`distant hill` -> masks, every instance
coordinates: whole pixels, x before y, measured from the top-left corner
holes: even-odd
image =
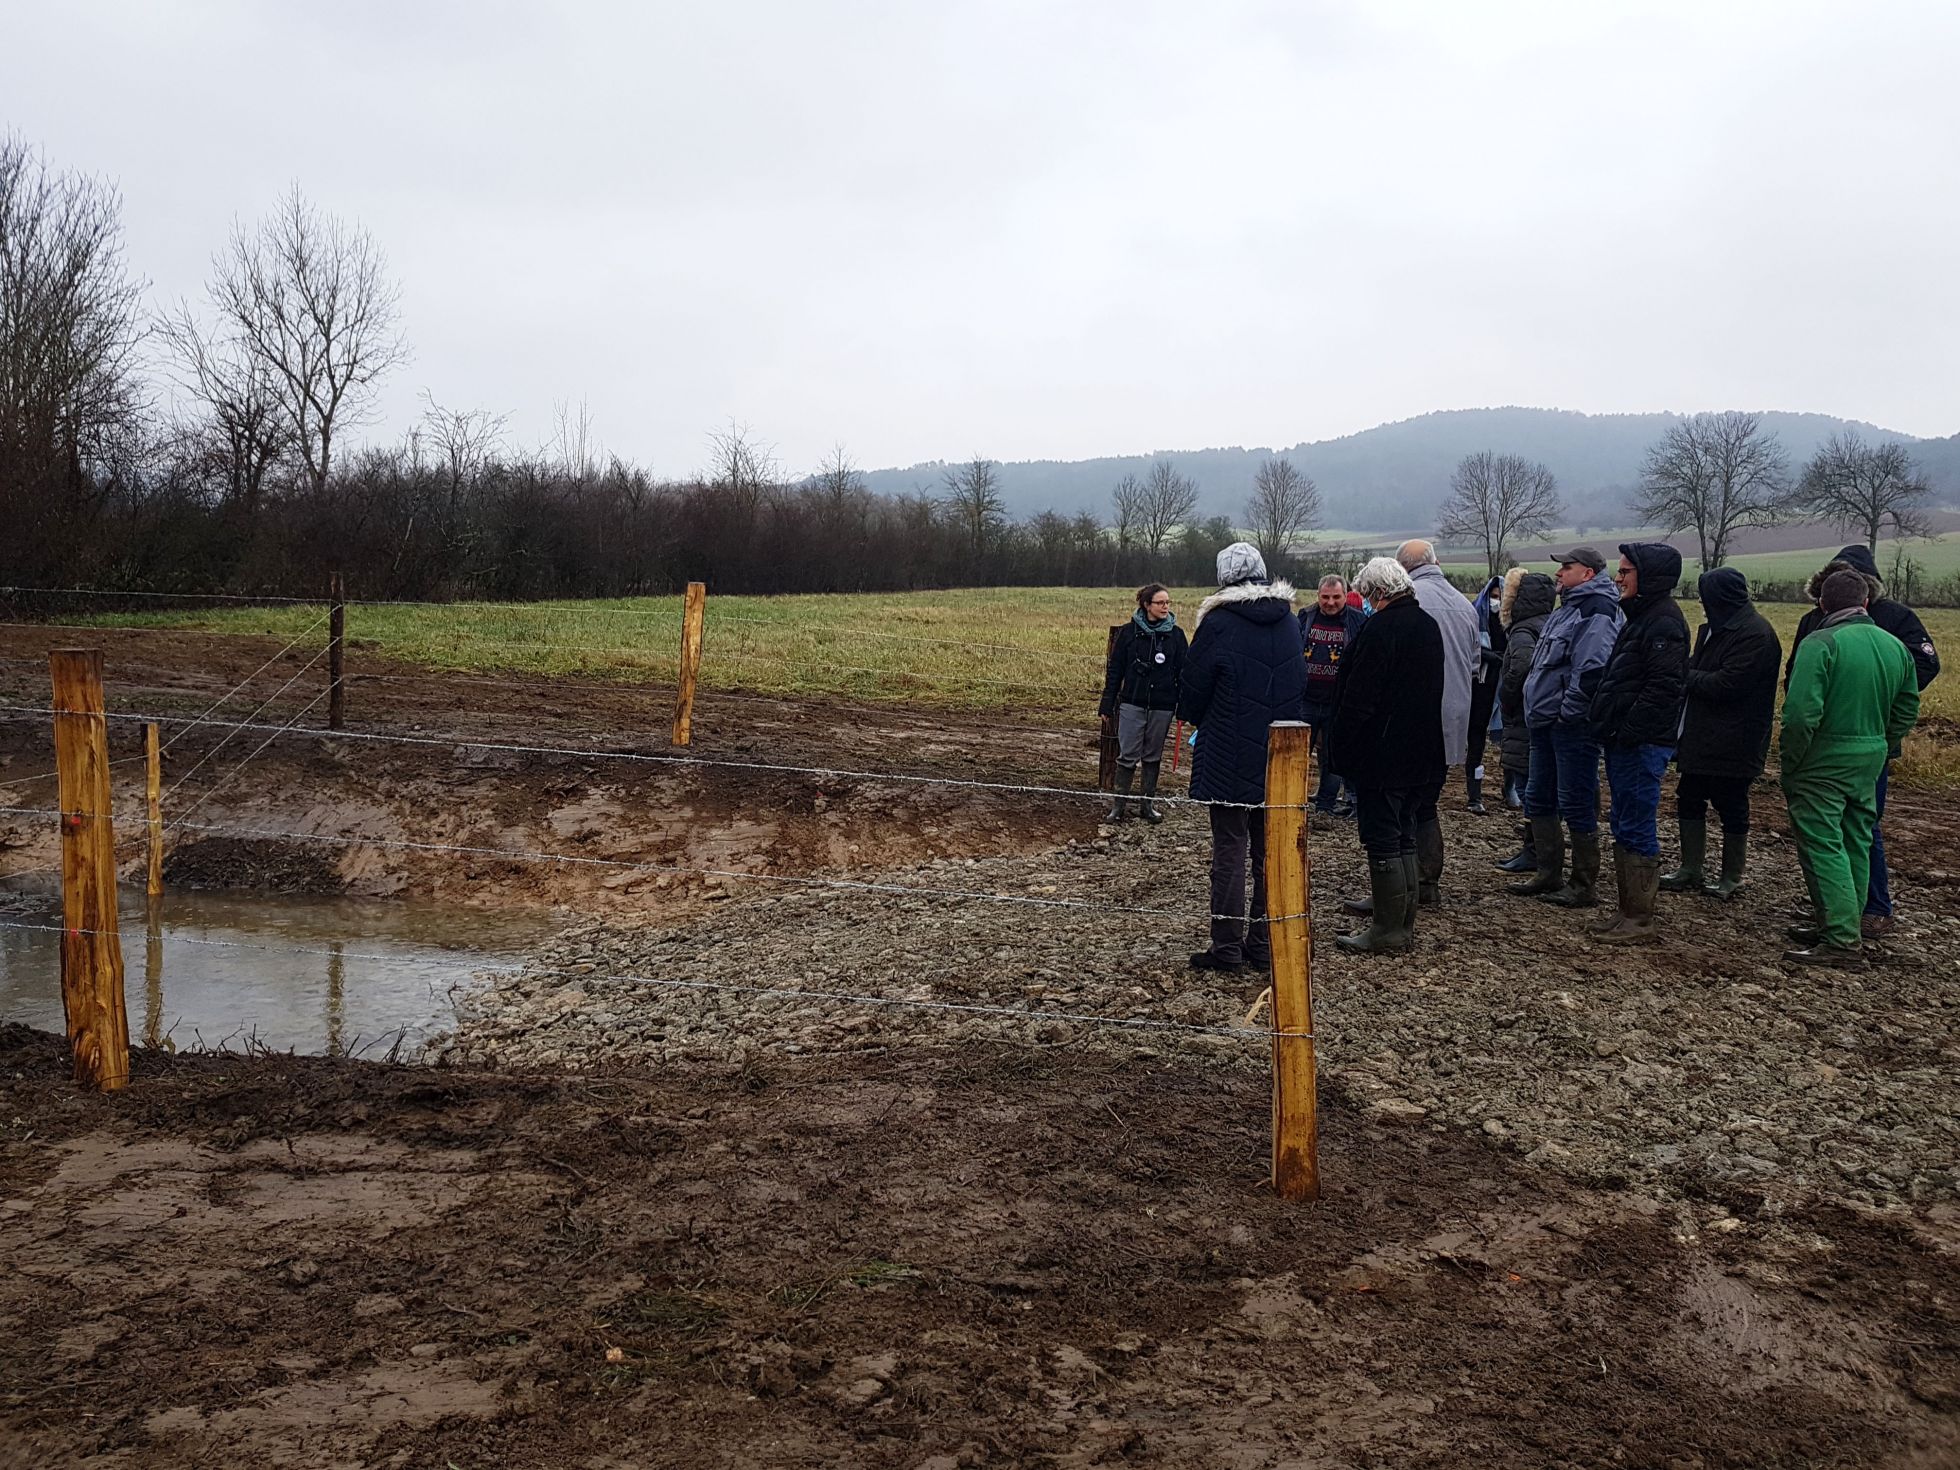
[[[1681,415],[1667,413],[1603,415],[1522,407],[1438,411],[1342,437],[1280,449],[1231,447],[1071,461],[1002,462],[1001,490],[1010,512],[1018,517],[1046,509],[1108,513],[1110,489],[1125,473],[1143,474],[1157,458],[1167,458],[1201,487],[1200,515],[1241,517],[1256,467],[1281,453],[1314,478],[1322,491],[1326,525],[1387,533],[1427,528],[1446,492],[1450,475],[1462,456],[1487,449],[1545,462],[1555,472],[1567,503],[1581,521],[1617,523],[1647,447]],[[1928,440],[1822,414],[1766,412],[1762,416],[1798,466],[1832,431],[1854,426],[1870,439],[1910,442],[1944,503],[1960,499],[1960,435]],[[869,472],[865,479],[877,491],[941,493],[944,462]]]

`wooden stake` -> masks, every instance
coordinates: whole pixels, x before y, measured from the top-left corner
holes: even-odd
[[[689,582],[685,596],[677,703],[672,734],[672,745],[683,746],[690,745],[692,711],[702,650],[706,588],[702,582]]]
[[[153,900],[164,892],[163,873],[163,827],[161,815],[161,782],[159,726],[150,722],[146,727],[146,784],[148,856],[146,895]]]
[[[1310,728],[1301,722],[1275,722],[1270,728],[1266,779],[1265,846],[1266,909],[1269,919],[1273,972],[1273,1089],[1272,1182],[1279,1195],[1290,1200],[1318,1200],[1316,1077],[1311,990],[1311,932],[1307,915],[1309,887],[1306,806],[1310,766]]]
[[[1098,790],[1113,792],[1120,749],[1117,714],[1101,717],[1099,730]],[[1106,662],[1113,657],[1118,639],[1123,635],[1125,624],[1110,627],[1106,643]]]
[[[330,575],[329,692],[328,728],[337,730],[344,728],[345,713],[344,662],[345,609],[342,576],[338,571]]]
[[[50,654],[59,799],[63,924],[60,979],[76,1080],[106,1091],[123,1088],[129,1079],[129,1043],[122,956],[117,925],[117,892],[101,650],[66,649]]]

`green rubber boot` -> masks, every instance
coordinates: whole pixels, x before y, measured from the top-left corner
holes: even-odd
[[[1595,831],[1590,833],[1573,833],[1571,837],[1571,871],[1564,885],[1556,891],[1543,894],[1545,901],[1567,908],[1591,908],[1597,905],[1596,889],[1600,868],[1599,834]]]
[[[1399,953],[1409,949],[1413,938],[1408,920],[1414,906],[1408,890],[1409,870],[1400,856],[1386,860],[1369,862],[1369,875],[1374,915],[1365,928],[1354,933],[1340,936],[1335,941],[1338,948],[1349,953]]]
[[[1748,838],[1746,833],[1729,833],[1725,831],[1722,835],[1722,854],[1720,878],[1704,887],[1704,892],[1725,902],[1744,886]]]
[[[1681,854],[1681,861],[1676,869],[1660,878],[1659,883],[1662,892],[1692,892],[1704,887],[1704,869],[1706,850],[1706,821],[1691,821],[1684,819],[1679,823]]]

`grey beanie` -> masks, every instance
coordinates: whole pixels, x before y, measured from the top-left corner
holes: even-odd
[[[1219,552],[1216,559],[1217,581],[1221,588],[1249,581],[1263,581],[1267,579],[1267,571],[1261,552],[1252,544],[1241,541],[1230,544]]]

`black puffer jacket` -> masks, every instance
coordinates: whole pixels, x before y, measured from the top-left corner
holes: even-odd
[[[1121,704],[1137,705],[1152,710],[1175,710],[1188,643],[1184,630],[1177,626],[1155,633],[1139,626],[1133,618],[1116,636],[1107,662],[1100,714],[1113,715]]]
[[[1269,725],[1276,721],[1300,721],[1304,715],[1305,659],[1300,627],[1291,606],[1291,585],[1281,580],[1272,584],[1248,582],[1221,589],[1202,604],[1182,678],[1178,713],[1200,730],[1192,764],[1191,797],[1206,801],[1254,803],[1263,801]]]
[[[1805,592],[1814,602],[1819,595],[1824,578],[1831,572],[1847,568],[1859,571],[1867,580],[1870,597],[1868,611],[1874,623],[1899,639],[1913,656],[1918,686],[1922,692],[1938,677],[1941,667],[1936,649],[1919,616],[1908,605],[1883,595],[1884,591],[1871,551],[1860,543],[1842,548],[1835,559],[1811,578]],[[1786,686],[1799,643],[1822,624],[1825,615],[1820,608],[1813,608],[1799,621],[1785,666],[1784,679]]]
[[[1438,714],[1444,687],[1444,641],[1440,627],[1411,594],[1388,603],[1368,619],[1344,655],[1337,680],[1326,758],[1329,771],[1365,788],[1402,789],[1439,782],[1446,773],[1445,749]]]
[[[1601,674],[1587,714],[1594,733],[1604,746],[1675,745],[1679,735],[1685,696],[1690,641],[1686,621],[1672,594],[1681,574],[1681,554],[1664,543],[1623,543],[1618,550],[1638,571],[1636,594],[1622,603],[1625,620]]]
[[[1732,567],[1703,572],[1697,587],[1707,623],[1700,629],[1688,670],[1686,707],[1676,759],[1682,774],[1752,780],[1764,770],[1773,723],[1781,650],[1776,631],[1751,603],[1746,578]]]
[[[1556,581],[1546,574],[1515,569],[1507,575],[1498,618],[1507,635],[1500,671],[1497,695],[1502,731],[1502,763],[1505,770],[1520,775],[1528,773],[1530,744],[1524,709],[1524,687],[1539,635],[1556,603]]]

